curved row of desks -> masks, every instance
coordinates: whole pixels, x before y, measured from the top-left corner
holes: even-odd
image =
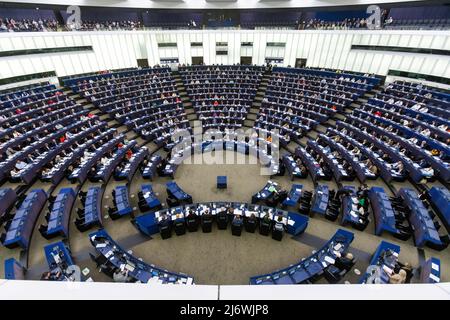
[[[326,269],[335,264],[336,259],[344,255],[347,251],[354,237],[353,233],[346,231],[342,229],[338,229],[334,236],[320,249],[307,258],[303,259],[299,262],[286,268],[267,274],[254,276],[250,278],[250,285],[295,284],[305,283],[323,274]]]

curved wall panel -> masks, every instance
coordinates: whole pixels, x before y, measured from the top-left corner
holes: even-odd
[[[267,57],[283,59],[281,65],[294,66],[297,58],[307,59],[307,66],[341,69],[386,75],[389,69],[448,77],[450,73],[450,57],[442,55],[386,51],[358,50],[351,49],[352,45],[369,46],[391,46],[443,50],[450,50],[450,34],[445,31],[365,31],[283,30],[178,30],[172,31],[65,32],[0,34],[0,51],[82,46],[92,46],[93,52],[70,52],[0,58],[0,79],[26,74],[50,71],[55,71],[60,76],[83,73],[106,69],[117,69],[137,66],[137,59],[148,59],[149,66],[160,63],[161,59],[178,58],[180,63],[192,63],[192,57],[202,56],[205,64],[230,64],[239,63],[242,56],[251,57],[253,64],[264,64]],[[227,55],[217,55],[217,43],[223,46],[226,42]],[[176,46],[165,46],[161,43],[176,43]]]

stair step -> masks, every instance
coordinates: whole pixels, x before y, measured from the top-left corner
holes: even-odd
[[[249,127],[253,127],[254,123],[254,121],[246,119],[245,121],[244,119],[244,125]]]

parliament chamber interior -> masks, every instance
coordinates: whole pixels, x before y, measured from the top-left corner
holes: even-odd
[[[103,1],[15,1],[0,1],[0,277],[8,283],[31,279],[36,291],[47,282],[120,283],[159,285],[190,286],[235,286],[243,290],[270,285],[296,285],[298,292],[320,284],[362,290],[368,284],[410,286],[417,296],[421,295],[419,284],[440,285],[450,282],[450,6],[447,1],[339,1],[278,1],[271,3],[257,0],[215,1],[198,0],[172,1],[128,1],[109,4]],[[8,286],[1,286],[0,295],[8,296]],[[381,294],[389,294],[391,286],[385,286]]]

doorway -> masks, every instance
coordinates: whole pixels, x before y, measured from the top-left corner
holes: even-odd
[[[252,57],[250,56],[241,56],[240,60],[240,64],[243,65],[251,65],[252,63]]]
[[[295,64],[295,68],[302,68],[306,67],[306,63],[307,59],[299,58],[297,58]]]
[[[192,65],[203,65],[204,61],[203,63],[203,58],[202,56],[198,56],[194,57],[193,55],[192,60]]]
[[[137,59],[137,63],[138,67],[144,68],[148,68],[149,67],[148,60],[149,59]]]

